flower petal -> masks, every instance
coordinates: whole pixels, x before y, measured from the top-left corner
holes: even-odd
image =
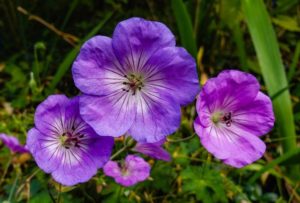
[[[55,141],[53,139],[50,135],[44,134],[35,128],[33,128],[28,132],[27,137],[27,144],[28,148],[33,156],[38,166],[42,169],[47,173],[50,173],[57,169],[59,166],[63,157],[59,144]]]
[[[170,161],[171,159],[171,157],[169,153],[165,150],[164,151],[163,147],[159,145],[161,144],[153,143],[137,143],[133,149],[132,150],[149,156],[153,158],[162,160],[166,161]]]
[[[200,94],[202,102],[205,102],[208,107],[210,112],[213,112],[219,110],[228,111],[234,111],[252,102],[255,98],[259,91],[260,86],[258,82],[254,76],[250,74],[244,72],[233,70],[228,70],[226,71],[222,71],[216,78],[212,78],[206,82]]]
[[[156,51],[162,48],[169,46],[175,46],[175,38],[171,31],[163,24],[159,22],[145,20],[145,19],[135,17],[123,21],[118,24],[115,29],[113,35],[112,40],[112,44],[114,52],[122,65],[125,66],[136,67],[139,59],[144,56],[148,57],[152,55]]]
[[[97,173],[97,169],[102,167],[109,159],[111,152],[113,144],[113,137],[101,137],[100,136],[90,139],[88,138],[86,145],[84,147],[76,148],[69,150],[64,150],[63,157],[59,166],[54,172],[53,170],[52,176],[56,181],[68,186],[74,185],[78,183],[86,182],[93,176]]]
[[[28,152],[27,148],[26,147],[21,145],[19,142],[19,141],[16,137],[12,136],[9,136],[5,134],[1,133],[0,134],[0,139],[11,151],[20,153],[24,153]]]
[[[147,91],[149,92],[137,95],[137,109],[136,116],[133,123],[128,132],[136,141],[141,142],[145,142],[150,143],[157,142],[176,131],[180,124],[180,107],[178,103],[171,98],[167,96],[163,95],[163,93],[158,91]]]
[[[124,72],[118,61],[115,56],[112,49],[111,38],[103,36],[95,36],[87,41],[82,47],[78,56],[73,64],[72,69],[73,78],[76,86],[85,94],[100,95],[104,95],[108,94],[113,91],[121,85],[123,81]]]
[[[126,92],[119,93],[106,96],[96,96],[82,95],[80,99],[80,113],[83,119],[100,135],[110,136],[117,137],[125,134],[132,124],[133,122],[136,110],[135,105],[135,101],[131,97],[131,95]]]
[[[237,111],[235,111],[232,118],[234,122],[234,125],[232,125],[234,131],[237,132],[250,132],[255,135],[260,136],[265,134],[269,132],[272,128],[275,120],[271,102],[270,98],[261,92],[260,91],[257,95],[257,96],[253,102],[249,105],[243,107]]]
[[[248,132],[237,132],[230,128],[222,128],[210,127],[206,128],[202,127],[199,122],[199,118],[197,118],[194,124],[195,129],[200,138],[202,145],[211,153],[217,158],[223,160],[227,164],[239,168],[252,163],[262,157],[265,151],[266,147],[264,143],[256,136]]]
[[[122,176],[121,168],[119,166],[117,162],[113,161],[109,161],[104,165],[103,170],[103,171],[106,176],[115,177],[115,178],[121,176]]]
[[[35,125],[38,130],[46,134],[61,133],[63,133],[62,124],[61,120],[62,121],[65,117],[65,110],[64,106],[68,103],[69,99],[66,96],[62,95],[51,95],[37,107],[34,118]]]
[[[168,92],[169,95],[173,97],[173,99],[178,101],[178,103],[182,105],[186,105],[193,101],[198,93],[200,89],[195,60],[193,58],[185,49],[176,47],[167,47],[159,50],[153,54],[147,63],[144,67],[145,76],[147,74],[146,84],[158,88],[162,91]]]
[[[128,155],[125,160],[127,166],[132,178],[135,183],[138,182],[146,180],[149,177],[151,168],[149,164],[142,158],[138,156],[132,155]]]

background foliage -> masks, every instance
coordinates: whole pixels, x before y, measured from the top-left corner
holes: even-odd
[[[299,61],[300,51],[300,4],[299,0],[161,0],[107,0],[97,1],[93,0],[51,1],[29,0],[0,0],[0,131],[18,137],[24,144],[27,130],[33,126],[34,108],[51,93],[64,93],[72,97],[79,93],[73,83],[70,67],[79,50],[81,44],[90,37],[98,34],[110,36],[118,22],[133,16],[164,22],[176,35],[178,44],[185,47],[197,60],[199,76],[202,84],[222,70],[230,68],[244,70],[256,75],[262,85],[262,91],[268,92],[272,98],[276,115],[276,123],[273,131],[263,138],[267,145],[267,151],[262,159],[253,164],[241,169],[235,169],[222,164],[211,156],[200,144],[198,137],[194,135],[192,125],[195,115],[195,109],[192,105],[182,110],[182,124],[178,132],[170,136],[165,146],[172,156],[172,161],[168,163],[147,158],[152,165],[151,179],[127,189],[114,183],[112,179],[105,177],[101,171],[89,182],[75,187],[65,188],[52,181],[49,175],[40,172],[29,154],[11,154],[7,148],[0,146],[0,202],[94,202],[279,202],[300,202],[299,138],[300,126],[300,65]],[[116,150],[122,147],[123,139],[117,139]],[[186,140],[178,142],[181,138]]]

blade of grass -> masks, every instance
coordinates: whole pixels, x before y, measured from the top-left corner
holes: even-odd
[[[62,62],[58,67],[58,69],[53,78],[48,88],[47,93],[47,94],[51,94],[53,92],[57,85],[68,70],[73,62],[78,53],[83,42],[95,35],[103,26],[112,16],[114,12],[112,12],[114,11],[110,12],[101,20],[97,26],[93,28],[93,30],[84,37],[77,46],[70,51]]]
[[[276,159],[275,159],[269,163],[260,170],[257,172],[249,179],[249,183],[252,184],[265,172],[269,170],[274,168],[277,165],[282,164],[292,158],[300,155],[300,148],[296,148],[292,150],[291,150],[285,154],[281,156]]]
[[[249,70],[247,61],[245,44],[243,38],[243,34],[241,28],[239,24],[236,25],[232,27],[233,35],[234,40],[237,46],[237,49],[240,62],[242,70],[247,71]]]
[[[263,77],[270,95],[274,95],[281,90],[288,86],[286,75],[281,58],[275,33],[265,6],[262,0],[241,0],[243,10],[254,46],[257,54]],[[293,117],[292,106],[290,98],[290,94],[288,90],[283,92],[273,100],[273,105],[277,122],[281,137],[289,137],[289,139],[284,139],[282,142],[284,153],[297,149],[296,142],[295,126]],[[289,172],[296,174],[297,172],[295,168]]]
[[[182,44],[195,59],[197,55],[197,47],[194,34],[193,33],[193,29],[191,19],[187,10],[187,9],[182,0],[171,0],[171,4],[173,11],[177,24],[179,31],[180,37]]]
[[[291,65],[290,66],[288,74],[288,80],[291,81],[295,74],[297,65],[299,61],[300,53],[300,41],[298,41],[296,45],[295,51],[294,54]]]

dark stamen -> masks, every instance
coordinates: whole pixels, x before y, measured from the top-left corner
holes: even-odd
[[[229,113],[225,113],[223,117],[222,116],[222,121],[225,123],[227,127],[230,127],[232,122],[232,116],[231,112],[227,112]]]

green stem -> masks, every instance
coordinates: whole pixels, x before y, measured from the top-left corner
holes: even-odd
[[[134,140],[130,138],[127,139],[129,140],[125,140],[124,145],[123,147],[114,154],[112,155],[110,159],[112,160],[116,158],[118,156],[123,152],[130,148],[134,142]]]
[[[193,134],[190,136],[183,138],[174,140],[167,138],[167,142],[174,143],[176,143],[189,140],[193,138],[196,134],[195,132],[194,134]]]
[[[3,182],[6,175],[9,167],[11,163],[12,159],[11,155],[6,165],[3,173],[0,180],[0,187],[2,183]]]
[[[8,200],[8,202],[13,202],[11,201],[13,196],[13,195],[16,188],[19,176],[18,172],[15,179],[15,180],[11,189],[10,192]]]

